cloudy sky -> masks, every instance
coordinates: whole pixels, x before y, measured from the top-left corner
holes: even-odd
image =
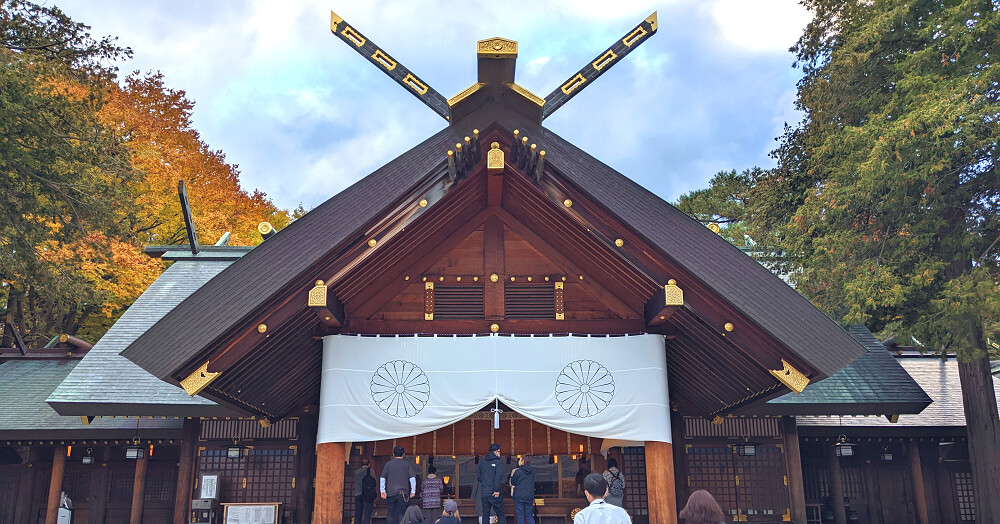
[[[798,72],[791,67],[793,56],[787,51],[810,18],[795,0],[553,1],[508,2],[376,1],[192,1],[49,0],[77,20],[92,26],[94,33],[115,35],[135,52],[134,59],[120,65],[122,72],[160,70],[169,87],[185,90],[196,103],[193,122],[205,141],[241,167],[243,187],[265,191],[280,208],[311,208],[444,127],[445,122],[329,32],[331,9],[448,98],[476,81],[475,41],[499,35],[519,42],[516,82],[543,97],[655,10],[659,19],[658,33],[545,121],[546,126],[672,203],[683,193],[703,187],[716,171],[774,165],[768,156],[784,123],[800,119],[793,107]]]

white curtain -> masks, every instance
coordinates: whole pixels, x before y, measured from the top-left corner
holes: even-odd
[[[497,399],[527,418],[564,431],[608,439],[670,442],[669,409],[664,341],[661,335],[615,336],[493,336],[374,337],[333,335],[325,337],[318,435],[318,442],[349,442],[399,438],[428,432],[464,419]]]

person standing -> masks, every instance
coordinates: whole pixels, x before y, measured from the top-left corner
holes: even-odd
[[[436,475],[436,468],[431,464],[427,469],[428,474],[421,484],[421,496],[423,509],[436,509],[441,507],[441,494],[444,487],[442,479]]]
[[[531,455],[522,455],[518,462],[519,467],[514,472],[511,478],[511,483],[513,492],[512,495],[514,501],[516,524],[535,524],[533,513],[534,500],[535,496],[535,473],[531,467]]]
[[[609,458],[607,462],[607,470],[602,474],[608,484],[608,495],[605,499],[605,502],[619,507],[623,507],[623,501],[625,486],[625,479],[623,473],[619,470],[616,458]]]
[[[502,524],[505,520],[501,488],[504,481],[504,474],[500,459],[500,453],[501,445],[494,443],[489,446],[489,451],[480,461],[476,477],[479,482],[482,502],[482,524],[488,523],[491,510],[496,514],[498,523]]]
[[[725,522],[726,518],[721,508],[712,495],[707,490],[697,490],[690,495],[685,507],[679,512],[679,517],[685,520],[686,524],[716,524]]]
[[[590,505],[579,511],[574,519],[574,524],[631,524],[631,519],[623,508],[606,503],[603,499],[607,496],[608,488],[607,482],[601,474],[591,473],[584,478],[584,493]]]
[[[405,451],[402,446],[396,446],[393,450],[394,458],[387,462],[382,471],[380,478],[380,489],[382,499],[386,500],[387,508],[387,524],[395,524],[400,522],[406,509],[406,504],[410,498],[416,495],[416,476],[413,466],[403,458]]]
[[[370,524],[374,500],[377,493],[375,480],[371,473],[370,462],[369,458],[363,458],[361,462],[361,467],[354,472],[354,483],[355,511],[354,520],[355,524]]]

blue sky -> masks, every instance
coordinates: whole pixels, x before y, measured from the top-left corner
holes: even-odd
[[[718,0],[657,2],[535,1],[529,3],[410,1],[331,2],[274,2],[62,0],[53,2],[75,19],[92,26],[94,34],[119,36],[119,43],[133,48],[136,56],[120,70],[162,70],[168,87],[185,90],[196,103],[193,120],[203,139],[240,167],[243,187],[265,191],[280,208],[313,207],[395,157],[447,124],[329,32],[329,13],[333,10],[448,98],[476,81],[475,41],[499,35],[519,42],[516,82],[543,97],[653,11],[658,11],[659,32],[545,121],[546,126],[672,203],[684,193],[705,186],[717,171],[774,165],[768,155],[784,123],[800,119],[793,107],[798,74],[789,51],[809,17],[794,0]]]

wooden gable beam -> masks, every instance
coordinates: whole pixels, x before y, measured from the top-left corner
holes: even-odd
[[[323,280],[317,280],[315,286],[309,291],[308,300],[308,307],[320,320],[326,327],[342,327],[345,321],[343,304],[328,288]]]
[[[647,326],[652,327],[661,326],[667,323],[670,319],[684,304],[684,300],[683,291],[677,286],[675,280],[670,280],[667,285],[664,285],[646,304],[644,308],[644,318]]]
[[[523,238],[543,255],[553,261],[562,271],[572,275],[583,275],[584,271],[519,220],[505,209],[499,209],[496,214],[508,227]],[[600,301],[613,312],[621,318],[635,318],[639,314],[635,310],[608,289],[600,284],[593,278],[586,278],[578,282],[584,289]]]

